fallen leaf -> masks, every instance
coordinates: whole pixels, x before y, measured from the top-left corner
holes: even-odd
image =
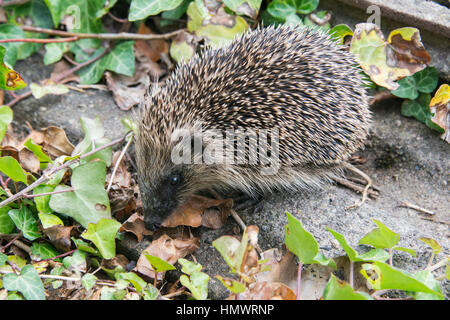
[[[135,41],[135,45],[136,49],[139,53],[143,54],[148,57],[152,61],[157,62],[161,57],[161,53],[167,54],[169,51],[169,46],[167,42],[163,39],[155,39],[153,40],[139,40]],[[138,34],[155,34],[152,30],[145,25],[145,22],[142,22],[139,27]]]
[[[72,230],[75,226],[69,226],[67,227],[59,225],[54,225],[53,227],[47,228],[43,230],[44,234],[48,237],[51,243],[59,250],[64,252],[68,252],[71,248],[71,238],[70,238]]]
[[[34,173],[38,173],[40,170],[40,164],[39,160],[33,152],[25,148],[22,148],[19,152],[19,161],[22,167],[26,170]]]
[[[123,223],[120,229],[121,233],[122,232],[124,231],[133,233],[137,238],[137,242],[141,242],[144,236],[151,235],[154,233],[150,231],[146,229],[145,230],[144,220],[142,216],[136,213],[129,217],[127,221]]]
[[[64,130],[58,127],[51,126],[42,130],[44,137],[43,147],[46,152],[50,155],[55,158],[65,155],[70,156],[74,150],[74,146],[69,141]]]
[[[441,139],[442,139],[448,143],[450,143],[450,86],[447,84],[442,84],[439,88],[431,100],[429,105],[430,111],[433,115],[431,121],[438,125],[440,127],[446,131],[441,135]]]
[[[139,258],[136,266],[134,270],[148,277],[153,278],[155,277],[154,272],[148,260],[144,255],[147,254],[158,257],[167,262],[173,264],[180,258],[182,258],[198,249],[200,245],[200,239],[193,237],[187,240],[173,239],[165,234],[152,242],[147,248],[143,250]],[[158,273],[158,279],[162,279],[163,273]]]
[[[287,286],[281,283],[264,281],[262,282],[257,282],[250,284],[247,290],[242,293],[238,294],[233,294],[226,300],[296,300],[296,296],[294,292]]]
[[[233,199],[217,200],[195,195],[186,201],[173,212],[167,219],[163,221],[162,226],[167,227],[175,227],[181,225],[196,227],[203,226],[214,229],[222,227],[230,213],[233,203]]]

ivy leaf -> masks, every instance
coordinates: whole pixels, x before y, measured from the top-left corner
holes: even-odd
[[[68,87],[66,85],[62,84],[58,84],[50,80],[43,83],[45,84],[40,85],[35,83],[31,83],[30,88],[34,98],[39,99],[49,94],[58,95],[62,95],[67,93],[70,91]]]
[[[442,294],[440,286],[437,280],[436,280],[431,272],[427,270],[422,270],[413,274],[413,277],[433,290],[442,295],[430,294],[432,293],[416,292],[412,292],[412,296],[417,300],[443,300],[445,299],[443,295]]]
[[[363,264],[362,266],[361,273],[367,280],[375,290],[395,289],[408,291],[430,293],[442,297],[441,293],[434,290],[422,281],[415,279],[414,275],[402,270],[392,267],[385,263],[381,262],[376,262],[372,264]],[[374,272],[376,275],[376,280],[373,280],[368,274],[368,272]]]
[[[334,40],[335,39],[340,45],[344,44],[345,38],[348,37],[352,37],[353,33],[352,29],[348,26],[344,24],[340,24],[335,26],[331,29],[328,32]]]
[[[296,9],[294,5],[293,6],[293,1],[277,0],[270,2],[267,8],[267,11],[271,16],[284,22],[288,16],[295,15],[296,15]]]
[[[1,143],[8,128],[8,126],[12,121],[13,117],[13,113],[10,107],[6,106],[0,106],[0,143]]]
[[[44,260],[47,259],[55,257],[59,255],[59,253],[51,244],[47,243],[41,243],[34,242],[31,248],[32,254],[32,259],[36,261]],[[60,261],[61,259],[60,260],[59,258],[54,261]]]
[[[400,238],[399,235],[388,228],[378,220],[372,219],[372,221],[379,227],[374,229],[364,236],[359,242],[359,244],[363,244],[370,245],[376,248],[391,248],[395,246],[398,242]]]
[[[11,69],[15,65],[17,60],[25,59],[31,55],[37,49],[35,44],[29,43],[12,42],[8,43],[3,43],[0,47],[0,54],[1,60],[7,64]],[[26,33],[22,29],[17,26],[10,24],[0,24],[0,39],[20,39],[27,38]],[[25,87],[22,82],[21,84],[22,88]]]
[[[128,272],[124,273],[117,273],[116,275],[116,279],[119,280],[125,280],[131,283],[136,290],[141,293],[142,293],[145,288],[146,288],[147,284],[144,280],[135,273],[133,272]]]
[[[396,90],[392,90],[391,93],[398,97],[413,100],[419,96],[419,92],[426,93],[431,93],[436,87],[438,83],[438,74],[437,70],[433,67],[428,67],[423,70],[418,72],[411,76],[406,77],[398,81],[399,86]]]
[[[171,264],[160,258],[159,257],[148,254],[144,254],[144,255],[151,265],[154,271],[158,273],[170,270],[175,270],[176,268]]]
[[[80,80],[83,84],[93,84],[98,82],[101,78],[104,72],[108,70],[128,76],[132,76],[135,71],[135,59],[133,45],[135,41],[124,41],[114,47],[110,53],[86,67],[81,69],[78,73]],[[82,59],[84,60],[91,59],[102,54],[106,50],[103,48],[99,48],[91,57]]]
[[[71,256],[65,257],[63,260],[63,266],[71,271],[81,272],[85,272],[86,270],[86,254],[80,250],[76,250]]]
[[[191,292],[195,299],[200,300],[207,300],[209,277],[207,274],[202,272],[194,271],[189,276],[183,275],[179,278],[182,285],[188,288]]]
[[[288,212],[286,212],[288,220],[288,223],[285,227],[285,243],[288,249],[296,255],[300,261],[304,264],[310,264],[314,262],[314,258],[317,256],[319,248],[318,244],[312,235],[307,231],[303,228],[302,223]]]
[[[33,142],[31,138],[24,143],[24,145],[25,147],[34,153],[34,155],[38,158],[41,163],[52,163],[52,161],[50,157],[46,154],[43,152],[42,147],[34,143]]]
[[[258,14],[261,4],[262,0],[223,0],[223,2],[226,6],[239,15],[245,15],[255,19],[257,18]]]
[[[338,279],[332,274],[324,290],[323,295],[323,300],[374,300],[371,296],[364,292],[358,292],[354,291],[352,287],[348,284]]]
[[[112,259],[115,255],[115,238],[118,231],[121,225],[120,223],[113,219],[102,218],[96,224],[90,223],[87,230],[81,236],[85,239],[92,241],[95,245],[104,259]]]
[[[433,116],[430,111],[429,105],[431,98],[430,94],[426,93],[421,93],[418,98],[419,99],[413,100],[404,100],[401,106],[401,115],[408,117],[413,117],[425,124],[429,127],[441,133],[445,130],[431,120]]]
[[[218,275],[216,275],[216,278],[219,279],[224,286],[233,293],[237,294],[242,293],[246,290],[246,285],[241,282],[237,281],[233,279],[227,279],[222,277]]]
[[[80,119],[82,129],[85,135],[83,140],[75,147],[72,153],[72,156],[85,154],[91,151],[96,148],[103,146],[110,143],[110,139],[104,137],[104,129],[102,124],[100,118],[91,119],[82,117]],[[109,147],[99,151],[92,155],[83,159],[82,162],[86,163],[91,161],[97,158],[103,160],[108,167],[111,163],[112,155],[112,147]]]
[[[37,272],[32,265],[27,265],[22,268],[20,275],[17,275],[13,273],[6,274],[3,278],[3,285],[7,290],[12,291],[18,291],[28,300],[45,300],[45,296],[44,289],[42,282]]]
[[[15,158],[14,158],[10,156],[6,156],[4,157],[0,157],[0,171],[2,172],[16,182],[22,182],[27,185],[27,176],[25,172]]]
[[[25,88],[26,84],[18,73],[5,64],[7,57],[4,55],[8,53],[4,47],[0,46],[0,89],[11,90],[19,90]],[[3,110],[2,113],[3,117],[7,117],[7,110]],[[13,47],[12,51],[9,52],[17,52],[17,48]],[[2,38],[1,31],[0,33],[0,39]],[[0,24],[0,28],[2,27]],[[3,109],[6,107],[2,107]],[[14,62],[15,64],[15,59]],[[11,116],[12,118],[12,113]]]
[[[75,190],[71,192],[66,192],[52,195],[50,199],[50,208],[55,211],[65,214],[73,218],[87,229],[89,223],[96,223],[103,218],[111,218],[110,206],[108,196],[105,189],[106,167],[104,161],[96,161],[74,167],[71,179],[71,185]],[[60,185],[55,188],[55,192],[70,189],[65,185]]]
[[[128,19],[131,21],[142,20],[149,16],[153,16],[165,11],[171,10],[177,8],[181,4],[183,0],[132,0],[129,13]]]
[[[187,10],[187,14],[189,18],[187,27],[189,31],[195,33],[198,37],[202,37],[206,39],[210,45],[215,47],[224,45],[234,39],[236,35],[242,34],[247,30],[248,26],[246,22],[242,17],[228,14],[221,8],[212,8],[208,7],[201,1],[191,2]]]
[[[13,221],[8,214],[12,207],[6,206],[0,208],[0,233],[4,234],[8,234],[12,233],[15,229],[16,227]]]
[[[93,288],[96,282],[97,278],[95,275],[88,273],[87,273],[81,278],[81,282],[85,289],[88,291]]]
[[[41,236],[38,230],[37,222],[33,214],[27,206],[23,205],[18,209],[11,209],[8,214],[13,221],[17,228],[22,231],[24,237],[29,240],[32,241],[40,237]]]

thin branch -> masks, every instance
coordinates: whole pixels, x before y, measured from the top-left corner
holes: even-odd
[[[72,254],[77,250],[79,249],[74,249],[72,250],[59,255],[49,258],[40,260],[40,262],[45,261],[49,261],[64,257]]]
[[[0,204],[0,208],[23,197],[27,193],[33,190],[33,189],[49,180],[55,172],[59,171],[68,167],[74,164],[82,159],[90,156],[102,150],[112,146],[123,141],[126,137],[126,135],[123,137],[115,140],[103,146],[97,148],[85,154],[84,154],[77,158],[67,162],[63,164],[58,167],[50,167],[44,171],[41,177],[31,184],[19,192],[1,202]]]
[[[22,233],[17,234],[11,241],[10,241],[4,246],[0,248],[0,252],[2,252],[2,253],[11,245],[17,240],[21,237]]]
[[[37,33],[41,33],[58,36],[67,37],[76,37],[80,39],[90,39],[113,40],[144,40],[165,39],[169,39],[176,36],[182,32],[186,29],[181,29],[176,31],[164,34],[148,34],[126,33],[125,32],[119,33],[101,33],[97,34],[85,33],[78,33],[42,28],[38,27],[26,26],[19,26],[25,31]]]
[[[1,39],[0,42],[1,43],[22,42],[39,43],[56,43],[69,42],[73,42],[79,40],[79,38],[77,37],[69,37],[67,38],[47,39],[26,38],[22,39]]]
[[[46,196],[50,195],[63,193],[67,192],[71,192],[75,191],[75,188],[71,187],[71,188],[63,190],[50,192],[45,193],[28,195],[29,194],[24,194],[23,197],[28,199],[42,196]]]
[[[118,168],[120,164],[125,153],[133,140],[133,134],[129,139],[129,140],[123,149],[122,148],[121,154],[120,154],[118,159],[117,160],[112,173],[111,176],[110,180],[107,187],[106,192],[108,193],[111,187],[115,176]]]
[[[398,206],[400,207],[404,207],[413,209],[417,211],[431,215],[435,215],[435,212],[431,211],[421,207],[405,201],[401,201],[403,202]]]
[[[354,289],[354,262],[350,260],[349,277],[349,283],[352,289],[353,287]]]

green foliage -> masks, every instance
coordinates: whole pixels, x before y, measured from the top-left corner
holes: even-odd
[[[62,213],[73,218],[84,227],[87,228],[90,222],[95,224],[102,218],[111,218],[109,199],[105,189],[106,167],[105,163],[101,161],[97,161],[81,165],[74,168],[72,173],[71,184],[75,191],[71,191],[52,195],[50,199],[50,208],[56,212]],[[60,191],[67,191],[70,187],[61,184],[55,188],[55,192]]]
[[[13,113],[10,107],[6,106],[0,106],[0,142],[2,141],[7,130],[8,126],[12,121],[13,117]]]
[[[171,264],[156,256],[155,256],[148,254],[144,254],[144,255],[147,259],[151,265],[153,269],[156,273],[163,272],[171,270],[175,270],[176,268]]]
[[[115,255],[115,238],[118,231],[121,225],[120,223],[113,219],[101,218],[96,224],[92,223],[89,223],[88,228],[81,236],[86,239],[92,241],[95,245],[104,259],[112,259]]]
[[[430,119],[434,116],[430,111],[429,106],[431,98],[430,94],[426,93],[420,93],[418,98],[414,100],[410,100],[408,99],[404,100],[401,106],[401,115],[408,117],[413,117],[425,124],[429,127],[443,134],[444,130]]]
[[[58,252],[51,244],[47,243],[42,243],[34,242],[32,246],[31,247],[32,255],[32,259],[36,261],[38,261],[55,257],[60,254]],[[60,261],[61,259],[57,258],[59,259],[55,259],[55,261]]]
[[[177,260],[182,266],[182,271],[188,275],[181,275],[180,280],[181,284],[188,288],[191,292],[195,299],[200,300],[204,300],[207,298],[208,290],[209,276],[205,273],[201,272],[202,266],[181,258]]]
[[[289,22],[289,24],[298,24],[303,25],[302,21],[298,14],[305,15],[312,13],[317,7],[319,3],[319,0],[275,0],[270,2],[267,8],[267,13],[273,18],[277,21],[282,22]]]
[[[15,229],[15,225],[13,221],[10,217],[8,213],[11,209],[11,207],[9,206],[5,206],[0,208],[0,233],[4,234],[8,234],[12,233]]]
[[[41,280],[37,272],[32,265],[27,265],[22,268],[20,275],[16,275],[15,273],[9,273],[4,276],[3,281],[3,285],[5,289],[12,291],[17,291],[21,293],[27,300],[45,300],[44,288]]]
[[[176,8],[181,4],[183,0],[132,0],[131,2],[129,15],[128,18],[131,21],[142,20],[149,16],[156,15],[164,11],[172,10]]]
[[[406,98],[411,100],[415,100],[419,96],[419,92],[424,93],[429,93],[433,92],[436,88],[438,83],[438,74],[437,70],[433,67],[428,67],[412,75],[404,78],[398,81],[399,86],[396,90],[392,90],[391,93],[398,97],[402,98]]]
[[[337,279],[334,275],[331,275],[330,279],[327,284],[324,290],[323,295],[323,300],[374,300],[371,296],[364,292],[358,292],[354,291],[352,287],[346,283]]]
[[[300,262],[304,264],[317,264],[326,265],[335,268],[337,267],[332,259],[326,259],[323,255],[319,253],[319,249],[318,244],[312,235],[307,231],[303,228],[302,223],[288,212],[286,212],[288,220],[288,225],[285,226],[285,243],[288,249],[297,256]]]
[[[0,157],[0,171],[2,172],[16,182],[22,182],[27,185],[27,176],[26,172],[22,169],[20,165],[16,159],[10,156],[6,156],[4,157]]]
[[[29,240],[32,241],[39,238],[41,235],[39,232],[36,218],[32,212],[27,206],[22,204],[20,209],[12,209],[7,213],[12,220],[17,228],[22,232],[24,237]]]

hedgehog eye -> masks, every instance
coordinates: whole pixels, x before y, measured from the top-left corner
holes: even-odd
[[[170,183],[173,185],[177,185],[181,180],[181,179],[180,175],[176,174],[170,177]]]

